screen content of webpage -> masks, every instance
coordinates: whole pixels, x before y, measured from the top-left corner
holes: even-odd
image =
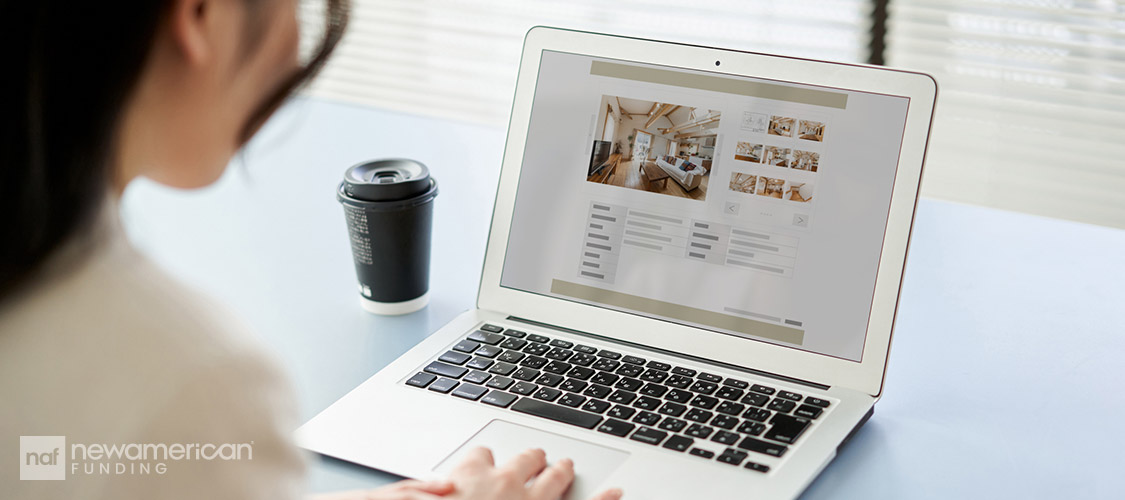
[[[908,104],[902,97],[642,64],[546,51],[541,61],[502,274],[502,286],[856,361],[861,357]]]

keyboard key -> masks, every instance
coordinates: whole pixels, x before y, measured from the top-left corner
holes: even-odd
[[[769,395],[773,395],[776,391],[775,389],[765,386],[757,384],[755,384],[750,387],[750,391],[757,392],[763,394]]]
[[[760,408],[751,407],[743,414],[743,418],[744,418],[760,422],[765,422],[772,414],[770,411]]]
[[[616,352],[605,350],[603,349],[597,353],[597,356],[607,358],[612,360],[616,360],[620,359],[622,355]]]
[[[522,338],[526,336],[526,332],[514,330],[508,330],[505,332],[503,332],[503,334],[509,336],[517,338]]]
[[[643,371],[642,367],[635,365],[627,364],[623,364],[614,371],[618,374],[624,377],[636,377]]]
[[[516,365],[510,363],[502,362],[495,363],[491,368],[487,369],[491,373],[505,376],[510,374],[518,368]]]
[[[535,343],[545,343],[550,341],[549,338],[541,335],[533,334],[529,334],[526,339]]]
[[[578,410],[528,398],[521,398],[511,406],[511,410],[589,429],[594,429],[602,419],[600,416]]]
[[[733,417],[728,415],[717,415],[711,420],[710,425],[728,430],[732,430],[738,425],[740,421],[737,417]]]
[[[645,395],[658,398],[664,395],[668,391],[667,387],[654,383],[648,383],[640,389],[640,392]]]
[[[636,365],[642,365],[642,366],[646,363],[646,359],[635,356],[630,355],[626,355],[620,360],[626,363]]]
[[[600,399],[605,399],[612,392],[611,388],[601,385],[595,383],[590,385],[584,392],[583,390],[583,395]]]
[[[800,401],[804,398],[802,395],[788,391],[783,390],[778,393],[778,397],[794,401]]]
[[[678,417],[684,413],[687,409],[687,407],[681,404],[672,402],[665,402],[658,410],[659,413],[676,417]]]
[[[499,391],[491,391],[479,400],[483,403],[504,408],[508,406],[517,399],[517,396],[512,394]]]
[[[671,365],[667,363],[659,362],[654,360],[650,361],[646,364],[647,367],[663,371],[667,371],[671,369]]]
[[[744,391],[740,389],[728,386],[724,386],[719,388],[715,395],[716,397],[727,400],[736,401],[742,397],[744,393]]]
[[[583,404],[581,408],[586,411],[600,414],[606,411],[610,407],[610,403],[603,401],[595,399],[588,399],[585,404]]]
[[[619,437],[624,437],[630,433],[636,426],[631,423],[611,418],[605,420],[597,429],[598,431]]]
[[[743,467],[746,469],[764,473],[769,471],[770,467],[766,465],[761,464],[754,462],[746,462]]]
[[[495,333],[480,331],[476,331],[468,335],[467,339],[489,345],[495,345],[500,343],[504,338],[503,336]]]
[[[708,411],[697,408],[694,408],[687,412],[684,418],[691,421],[701,423],[705,423],[709,421],[712,417],[713,413]]]
[[[447,393],[449,392],[459,385],[459,382],[451,379],[442,377],[431,384],[428,388],[429,390],[441,393]]]
[[[716,409],[717,412],[729,415],[741,415],[745,409],[745,405],[728,401],[722,401]]]
[[[682,430],[687,426],[687,422],[682,420],[671,417],[667,417],[662,420],[658,426],[658,428],[669,431],[674,432],[678,432]]]
[[[669,375],[666,371],[662,371],[654,368],[650,368],[643,373],[640,377],[643,381],[660,383],[667,379]]]
[[[745,437],[737,446],[742,449],[776,457],[780,457],[784,455],[788,448],[788,446],[772,443],[751,437]]]
[[[529,382],[517,382],[510,390],[515,393],[526,396],[533,394],[538,388],[538,386]]]
[[[689,454],[707,459],[714,457],[714,453],[708,450],[697,448],[692,448],[689,452]]]
[[[697,438],[705,439],[711,435],[714,430],[710,427],[699,424],[691,424],[684,433],[688,435]]]
[[[729,448],[728,447],[716,460],[719,462],[725,463],[737,466],[741,464],[749,455],[745,452]]]
[[[591,378],[596,372],[592,369],[579,366],[574,366],[567,374],[567,376],[584,380]]]
[[[694,398],[694,394],[690,392],[685,390],[674,389],[667,393],[666,399],[674,402],[681,403],[685,404],[690,402]]]
[[[499,348],[500,347],[504,349],[517,350],[521,349],[527,345],[528,341],[523,339],[515,338],[508,338],[499,344]]]
[[[661,399],[654,398],[647,396],[641,396],[633,402],[633,406],[643,410],[654,410],[659,407],[662,403]]]
[[[766,429],[766,425],[762,423],[744,419],[737,429],[738,432],[755,436],[759,435]]]
[[[538,377],[540,373],[538,370],[536,370],[524,367],[517,370],[510,376],[515,379],[523,381],[531,381]]]
[[[822,399],[814,397],[809,397],[806,399],[806,403],[819,407],[823,408],[827,408],[831,403],[827,400]]]
[[[661,416],[655,413],[650,412],[646,411],[640,411],[632,420],[643,425],[654,425],[661,420]]]
[[[550,346],[557,347],[569,349],[575,345],[571,342],[559,339],[557,339],[550,342]]]
[[[604,372],[598,372],[592,379],[593,382],[599,384],[609,386],[613,385],[616,381],[620,379],[620,376],[612,373]]]
[[[531,343],[524,347],[523,352],[533,356],[541,356],[548,352],[551,348],[547,345],[542,343]]]
[[[503,350],[502,348],[495,346],[483,346],[475,352],[476,355],[481,356],[488,358],[493,358],[500,354]]]
[[[709,410],[713,408],[718,404],[719,400],[713,397],[704,395],[697,395],[689,404],[693,406]]]
[[[423,369],[426,372],[442,376],[456,379],[459,378],[469,371],[468,369],[450,365],[436,361],[433,361]]]
[[[454,351],[448,351],[442,355],[438,359],[441,361],[452,364],[459,365],[463,364],[472,357],[468,354],[462,353]]]
[[[639,427],[629,439],[652,445],[658,445],[669,435],[665,432],[661,431],[647,427]]]
[[[726,378],[728,379],[723,380],[722,385],[728,386],[740,389],[745,389],[749,386],[748,382],[736,379]]]
[[[566,379],[563,383],[559,385],[559,389],[575,393],[579,393],[588,386],[588,383],[580,380],[572,379]]]
[[[486,332],[497,333],[501,333],[504,329],[498,326],[489,324],[485,324],[480,327],[480,329]]]
[[[472,353],[481,346],[481,343],[469,340],[463,340],[456,344],[453,348],[453,350],[465,353]]]
[[[681,375],[674,375],[667,379],[665,384],[675,388],[682,389],[686,389],[693,383],[693,379],[687,376]]]
[[[525,358],[520,362],[520,366],[521,366],[533,369],[540,369],[548,363],[548,359],[538,356],[532,355]]]
[[[566,393],[561,397],[559,398],[558,403],[565,406],[572,407],[579,407],[585,402],[587,398],[583,396],[577,394],[571,393]]]
[[[477,370],[474,370],[464,377],[463,380],[474,384],[482,384],[492,377],[491,375],[485,372]]]
[[[482,357],[476,357],[469,361],[465,366],[472,369],[481,370],[486,370],[495,362],[490,359]]]
[[[598,351],[596,348],[589,346],[579,344],[574,347],[574,351],[575,350],[581,353],[588,354],[594,354]]]
[[[720,376],[704,372],[700,372],[697,376],[698,379],[708,382],[715,383],[719,383],[723,378]]]
[[[623,419],[629,419],[637,410],[633,408],[627,406],[621,405],[617,405],[610,409],[608,415],[614,418]]]
[[[542,387],[532,396],[536,399],[547,401],[553,401],[561,395],[561,391],[548,387]]]
[[[741,399],[742,403],[760,407],[765,405],[769,401],[769,397],[763,394],[751,392]]]
[[[694,443],[693,439],[686,437],[673,435],[663,444],[663,448],[669,449],[674,451],[681,452],[686,451]]]
[[[559,361],[552,361],[543,367],[543,371],[559,375],[564,374],[571,368],[571,365],[567,363]]]
[[[628,391],[635,392],[639,390],[643,386],[643,382],[637,379],[629,378],[626,377],[619,380],[614,386],[619,389],[623,389]]]
[[[557,347],[555,347],[545,354],[545,357],[556,360],[560,361],[564,361],[568,359],[576,353],[568,349]]]
[[[723,430],[719,430],[712,436],[711,441],[729,445],[735,445],[739,440],[740,436],[736,433]]]
[[[595,357],[594,355],[579,352],[574,355],[569,361],[573,364],[585,367],[589,366],[599,359]]]
[[[510,378],[502,376],[496,376],[489,380],[485,385],[487,387],[500,390],[505,390],[512,385],[515,381]]]
[[[794,409],[797,404],[792,401],[778,398],[774,398],[770,403],[767,408],[774,411],[781,412],[788,412]]]
[[[772,427],[765,433],[764,437],[788,444],[793,444],[803,433],[808,428],[810,421],[805,419],[782,414],[775,414],[770,421]]]
[[[517,363],[527,355],[523,353],[512,350],[508,350],[501,354],[498,358],[501,361],[509,363]]]
[[[547,373],[542,373],[535,381],[536,383],[541,385],[550,387],[554,387],[558,385],[564,380],[564,376]]]
[[[680,367],[675,367],[670,371],[674,374],[689,377],[693,377],[697,374],[696,370]]]
[[[428,373],[419,372],[406,381],[406,384],[415,387],[424,388],[437,378],[436,376]]]
[[[800,417],[812,419],[816,419],[823,411],[823,409],[819,407],[813,406],[809,404],[802,404],[794,411],[794,415]]]
[[[698,380],[688,389],[694,392],[703,394],[708,395],[712,394],[717,389],[718,385],[712,382]]]
[[[608,396],[608,400],[613,403],[622,404],[626,405],[631,403],[637,398],[637,394],[627,391],[621,390],[617,390]]]
[[[480,386],[468,384],[461,384],[452,391],[452,395],[458,397],[476,401],[489,390]]]

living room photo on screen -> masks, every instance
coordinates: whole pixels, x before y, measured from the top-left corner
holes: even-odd
[[[721,115],[719,111],[675,103],[669,103],[618,96],[603,95],[600,101],[593,142],[590,146],[590,160],[587,172],[587,181],[612,186],[689,199],[702,200],[706,198]]]

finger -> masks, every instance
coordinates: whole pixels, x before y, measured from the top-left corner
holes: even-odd
[[[469,451],[458,466],[454,469],[459,470],[477,470],[494,466],[494,459],[492,453],[488,448],[482,447],[476,447]]]
[[[569,459],[564,458],[559,461],[542,472],[536,479],[531,489],[529,498],[536,500],[553,500],[559,498],[573,482],[574,476],[573,462]]]
[[[541,449],[531,449],[523,451],[503,466],[503,471],[512,473],[521,483],[525,483],[533,478],[541,472],[546,466],[546,457],[545,452]]]
[[[589,500],[620,500],[623,495],[623,491],[619,488],[610,488],[599,493],[594,496]]]
[[[420,491],[436,495],[445,495],[453,491],[454,486],[452,482],[447,480],[435,480],[431,481],[413,480],[404,480],[390,485],[398,490],[413,490]]]

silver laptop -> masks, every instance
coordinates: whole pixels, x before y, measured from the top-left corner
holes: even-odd
[[[880,396],[936,93],[936,82],[925,74],[537,27],[526,36],[476,308],[461,315],[301,427],[298,442],[308,450],[404,476],[424,478],[444,475],[468,449],[478,445],[492,447],[498,463],[529,447],[543,447],[550,462],[568,456],[576,462],[576,479],[567,498],[586,498],[605,487],[622,487],[631,499],[716,498],[790,498],[798,496],[868,418]]]

